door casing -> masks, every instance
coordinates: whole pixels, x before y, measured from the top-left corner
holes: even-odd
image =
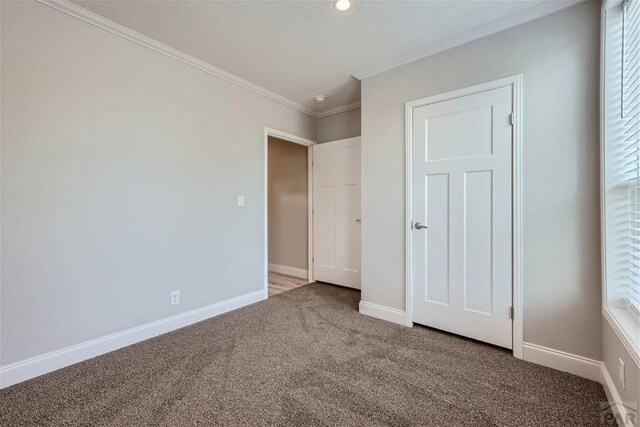
[[[405,104],[406,177],[405,239],[406,244],[405,259],[405,292],[406,298],[405,305],[406,326],[413,327],[412,300],[413,289],[412,258],[413,253],[412,228],[412,164],[413,137],[412,130],[414,109],[423,106],[486,91],[509,86],[512,86],[514,122],[512,129],[513,144],[512,155],[512,221],[513,226],[512,237],[513,305],[514,309],[513,324],[513,355],[518,359],[523,359],[523,307],[522,244],[522,74],[485,83],[409,102]]]

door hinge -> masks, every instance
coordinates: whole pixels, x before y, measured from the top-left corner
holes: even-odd
[[[510,319],[513,319],[514,317],[514,307],[512,307],[514,306],[510,307],[509,312]]]
[[[511,127],[512,126],[516,125],[515,124],[515,115],[513,111],[512,113],[510,113],[509,117]]]

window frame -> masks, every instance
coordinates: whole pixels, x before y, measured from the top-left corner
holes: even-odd
[[[636,362],[640,365],[640,319],[630,308],[624,306],[622,296],[625,287],[618,280],[615,284],[613,274],[622,262],[621,251],[616,254],[614,248],[618,246],[622,233],[613,227],[608,226],[610,219],[608,215],[613,203],[609,203],[610,193],[620,190],[610,177],[614,172],[609,164],[612,160],[608,154],[613,148],[609,141],[620,137],[622,117],[621,113],[622,99],[622,74],[621,70],[623,45],[623,0],[605,0],[602,7],[601,38],[600,101],[601,153],[601,195],[602,271],[602,313]]]

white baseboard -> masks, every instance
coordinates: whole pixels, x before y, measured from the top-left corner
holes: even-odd
[[[614,382],[605,364],[602,362],[601,371],[602,379],[600,379],[612,411],[619,425],[626,427],[637,427],[638,424],[634,424],[632,421],[636,415],[637,411],[630,413],[629,412],[618,392]]]
[[[405,311],[400,310],[372,303],[361,301],[359,304],[359,312],[362,314],[398,324],[405,326],[406,322],[406,315]]]
[[[595,381],[601,382],[602,378],[602,362],[576,355],[545,347],[530,343],[523,343],[523,360],[569,373]]]
[[[308,270],[281,265],[275,264],[268,264],[268,270],[272,272],[291,276],[299,278],[308,279]]]
[[[129,329],[66,348],[0,367],[0,389],[68,366],[142,341],[219,315],[260,301],[266,299],[265,290],[259,290],[223,301]]]

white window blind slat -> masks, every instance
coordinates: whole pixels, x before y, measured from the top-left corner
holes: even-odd
[[[640,313],[640,267],[638,263],[640,248],[640,235],[638,227],[640,220],[640,58],[640,0],[626,0],[623,5],[624,11],[623,37],[622,112],[624,127],[624,164],[621,168],[627,184],[629,201],[627,208],[629,226],[626,231],[627,239],[627,269],[628,273],[625,287],[626,303],[629,308],[637,314]]]

